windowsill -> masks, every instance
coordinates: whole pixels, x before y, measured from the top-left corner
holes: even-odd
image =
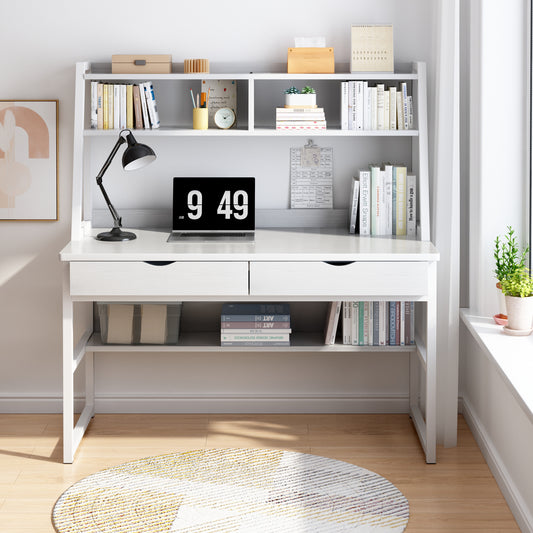
[[[499,371],[515,397],[522,406],[528,417],[533,423],[533,334],[526,336],[509,336],[504,333],[502,326],[496,325],[492,318],[472,316],[469,309],[461,309],[460,315],[463,322],[490,359],[496,364]]]

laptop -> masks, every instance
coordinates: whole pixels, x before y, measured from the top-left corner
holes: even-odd
[[[255,177],[173,177],[173,186],[172,231],[167,242],[183,241],[192,242],[248,242],[254,240],[255,222]]]

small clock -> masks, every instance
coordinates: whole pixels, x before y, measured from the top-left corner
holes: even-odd
[[[219,108],[214,115],[214,121],[216,126],[221,129],[229,129],[234,125],[236,118],[235,112],[230,108]]]

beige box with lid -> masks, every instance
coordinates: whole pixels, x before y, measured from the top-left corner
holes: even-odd
[[[168,74],[172,72],[172,56],[164,54],[154,55],[148,55],[138,54],[136,55],[112,55],[112,74],[119,74]]]

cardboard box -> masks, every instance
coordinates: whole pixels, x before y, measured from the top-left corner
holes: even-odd
[[[287,73],[335,73],[334,54],[334,48],[288,48]]]
[[[112,55],[112,73],[115,74],[165,74],[171,73],[172,69],[172,59],[171,55],[145,55],[140,54],[136,55]]]

